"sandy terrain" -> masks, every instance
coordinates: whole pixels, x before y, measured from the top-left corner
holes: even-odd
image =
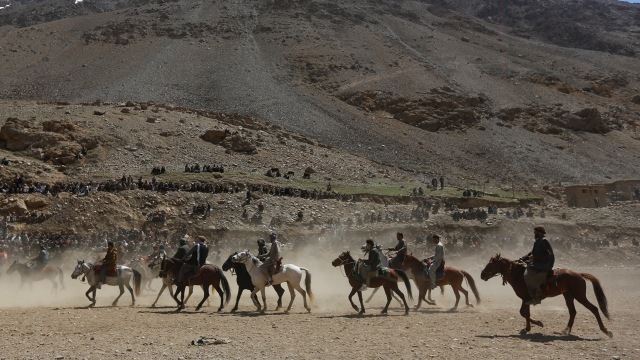
[[[1,358],[56,358],[61,359],[110,358],[144,359],[161,358],[199,359],[204,358],[383,358],[422,359],[432,357],[464,359],[483,358],[508,359],[525,356],[536,359],[560,358],[609,359],[615,356],[631,359],[640,356],[638,337],[640,318],[635,304],[640,291],[630,285],[637,284],[638,268],[621,267],[605,269],[582,266],[577,269],[595,274],[602,282],[607,296],[613,321],[605,321],[605,325],[615,334],[611,340],[598,330],[594,317],[580,304],[572,336],[555,334],[565,327],[568,315],[562,298],[548,299],[533,309],[533,314],[545,324],[545,328],[534,328],[532,334],[521,336],[518,332],[525,324],[518,314],[519,302],[510,288],[502,286],[498,277],[485,282],[478,278],[485,259],[456,260],[454,264],[469,271],[476,279],[482,300],[481,305],[473,309],[463,308],[453,314],[447,311],[455,302],[449,288],[443,297],[435,295],[438,304],[405,316],[394,301],[388,316],[378,315],[385,298],[380,292],[369,306],[365,316],[357,316],[347,302],[348,287],[341,271],[328,265],[331,259],[313,260],[309,257],[295,262],[310,268],[313,275],[312,287],[317,298],[310,315],[303,310],[301,298],[297,296],[291,315],[270,311],[265,315],[257,315],[245,294],[237,314],[228,314],[231,304],[221,313],[216,313],[213,306],[198,312],[193,311],[194,302],[182,313],[175,313],[172,300],[164,294],[157,309],[148,307],[155,298],[156,293],[144,292],[132,309],[127,293],[116,308],[109,305],[118,292],[114,287],[100,291],[96,308],[88,309],[83,293],[87,286],[69,277],[71,269],[65,269],[65,290],[56,296],[50,296],[48,284],[41,282],[17,292],[17,278],[2,273],[3,291],[0,295],[1,312],[4,324],[0,331]],[[194,346],[190,342],[201,337],[227,339],[229,344]],[[272,311],[275,304],[275,293],[268,289],[268,302]],[[236,293],[235,278],[231,278],[233,300]],[[591,286],[587,297],[596,302]],[[201,292],[196,290],[195,299],[200,300]],[[156,280],[153,285],[157,290],[160,282]]]

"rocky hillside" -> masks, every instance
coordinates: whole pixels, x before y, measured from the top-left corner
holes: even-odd
[[[430,1],[367,1],[257,0],[235,3],[224,1],[102,1],[22,0],[0,10],[0,98],[85,103],[156,103],[214,113],[240,114],[301,134],[317,142],[428,178],[446,176],[461,185],[468,181],[547,185],[561,182],[599,182],[638,177],[640,102],[640,69],[638,65],[638,6],[614,1]],[[58,154],[31,154],[49,158]]]

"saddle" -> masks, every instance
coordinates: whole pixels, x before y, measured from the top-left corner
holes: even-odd
[[[108,277],[117,277],[118,275],[118,269],[116,268],[112,268],[107,270],[106,275]],[[101,264],[95,264],[94,267],[94,272],[96,276],[99,276],[101,269],[103,265]]]
[[[554,269],[547,271],[545,286],[549,284],[552,284],[556,282],[559,274],[559,269],[555,268],[557,269]]]
[[[438,281],[444,278],[445,274],[445,261],[443,260],[441,264],[436,270],[436,281]],[[424,273],[425,277],[429,277],[429,268],[432,262],[428,261],[422,261],[425,262],[428,266],[428,267],[424,269]]]

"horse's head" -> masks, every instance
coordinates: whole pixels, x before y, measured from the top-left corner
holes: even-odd
[[[162,259],[160,262],[160,270],[158,276],[158,277],[163,278],[165,278],[171,270],[172,269],[174,264],[171,260],[166,258],[167,257],[162,257]]]
[[[352,263],[355,261],[354,260],[351,256],[349,251],[344,251],[346,252],[341,253],[337,258],[332,261],[332,266],[337,267],[337,266],[341,266],[348,263]]]
[[[85,268],[86,264],[83,259],[82,261],[78,260],[77,263],[76,267],[74,269],[73,273],[71,274],[71,278],[73,279],[77,279],[79,276],[84,274],[85,272]]]
[[[244,251],[231,256],[231,261],[234,263],[245,263],[250,259],[251,255],[248,250],[246,251]]]
[[[504,274],[506,270],[506,262],[510,261],[504,258],[499,254],[497,254],[491,258],[489,262],[481,272],[481,279],[486,281],[498,274]]]
[[[235,252],[232,254],[231,254],[223,264],[222,267],[223,271],[227,271],[234,267],[232,266],[234,265],[232,260],[233,256],[237,255],[239,253]]]

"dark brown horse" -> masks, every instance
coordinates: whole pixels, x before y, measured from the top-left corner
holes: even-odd
[[[609,319],[608,305],[606,297],[598,279],[593,275],[586,273],[578,273],[568,269],[558,269],[557,278],[543,287],[542,292],[543,297],[554,297],[562,294],[568,307],[570,318],[566,328],[562,331],[562,335],[570,335],[576,314],[574,299],[582,304],[594,314],[602,331],[610,337],[614,336],[604,325],[598,311],[598,308],[589,301],[586,296],[586,280],[591,280],[600,309],[606,318]],[[520,313],[526,320],[526,327],[520,333],[528,333],[531,329],[531,323],[543,327],[542,322],[530,318],[530,307],[527,303],[531,298],[525,283],[523,275],[527,266],[522,262],[515,262],[497,255],[492,257],[481,273],[481,278],[485,281],[499,274],[503,277],[503,285],[509,283],[518,297],[522,299]]]
[[[351,256],[349,251],[345,251],[332,261],[333,267],[344,266],[349,283],[352,288],[348,298],[353,308],[361,314],[365,314],[365,309],[363,303],[362,292],[359,290],[363,284],[362,280],[358,279],[355,270],[356,261]],[[374,277],[370,279],[369,287],[374,288],[382,286],[387,297],[387,301],[382,313],[386,315],[392,297],[391,294],[392,291],[398,295],[404,303],[405,311],[405,316],[410,310],[404,295],[398,287],[398,279],[402,278],[407,288],[409,298],[412,299],[411,285],[407,276],[404,271],[400,270],[389,269],[389,279],[381,277]],[[360,303],[360,308],[352,301],[352,297],[357,292]]]
[[[64,288],[63,277],[63,273],[60,267],[52,265],[46,265],[42,268],[38,270],[29,268],[26,263],[20,263],[15,260],[6,271],[7,275],[17,271],[20,275],[21,280],[20,285],[21,289],[25,282],[31,284],[33,281],[48,280],[54,285],[52,291],[56,294],[58,287],[58,281],[63,290]]]
[[[456,299],[455,306],[449,310],[454,312],[458,306],[460,298],[459,291],[465,295],[465,302],[468,307],[474,307],[469,302],[468,295],[468,291],[462,287],[463,280],[466,279],[468,284],[473,292],[476,299],[477,304],[480,304],[480,297],[473,278],[470,274],[463,270],[448,266],[444,268],[444,277],[436,281],[436,286],[450,285],[454,292]],[[429,288],[430,282],[429,276],[425,272],[428,266],[423,262],[410,254],[406,254],[402,265],[402,269],[408,272],[410,271],[419,289],[419,298],[415,310],[419,309],[422,301],[430,302],[425,297]]]
[[[217,311],[221,311],[226,304],[230,301],[230,289],[229,284],[222,270],[214,264],[208,264],[200,267],[190,279],[185,280],[178,284],[175,284],[177,288],[173,296],[178,306],[177,312],[185,308],[184,301],[184,294],[186,286],[191,285],[201,285],[204,292],[204,296],[202,300],[196,307],[196,311],[200,309],[209,296],[209,290],[210,286],[214,287],[218,293],[221,299],[220,306]],[[161,263],[160,277],[164,277],[170,274],[170,276],[177,277],[180,267],[183,263],[170,258],[164,258]],[[178,294],[181,294],[181,299],[178,301]]]

